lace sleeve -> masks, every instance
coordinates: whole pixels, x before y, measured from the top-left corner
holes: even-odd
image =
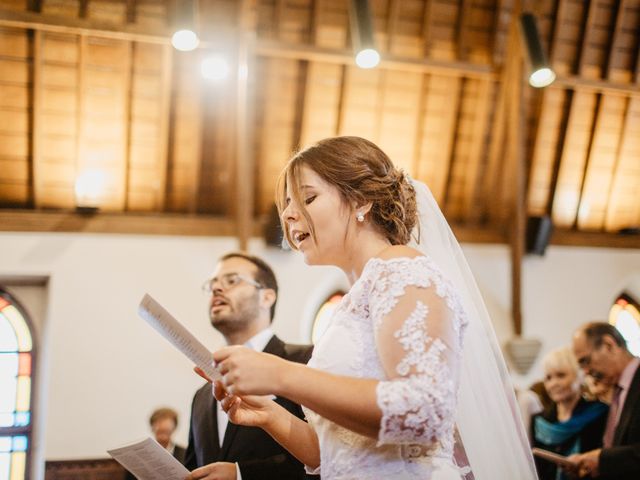
[[[369,299],[370,313],[374,328],[379,356],[388,380],[380,382],[377,387],[377,402],[383,414],[378,439],[378,444],[419,444],[430,446],[436,443],[446,443],[453,433],[461,347],[461,327],[464,323],[464,318],[458,301],[450,286],[424,256],[412,259],[396,259],[380,263],[374,274]]]

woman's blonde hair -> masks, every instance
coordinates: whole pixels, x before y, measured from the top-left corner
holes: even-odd
[[[573,373],[574,373],[577,378],[582,378],[582,372],[572,351],[569,347],[562,347],[551,351],[544,356],[543,361],[543,367],[545,372],[546,372],[552,369],[559,369],[568,370]]]
[[[301,189],[302,166],[310,168],[326,182],[336,188],[344,201],[348,203],[365,204],[371,202],[372,206],[368,216],[375,227],[394,245],[403,245],[408,243],[413,229],[417,221],[417,209],[414,189],[407,175],[395,167],[389,158],[377,145],[363,138],[352,136],[344,136],[325,139],[297,153],[290,159],[280,176],[276,192],[276,203],[279,211],[284,234],[290,246],[295,249],[295,244],[290,237],[282,213],[286,207],[287,188],[297,204],[310,229],[311,236],[316,239],[313,223],[306,209]]]

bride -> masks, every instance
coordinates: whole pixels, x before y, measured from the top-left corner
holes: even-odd
[[[407,177],[375,144],[358,137],[328,138],[296,154],[285,167],[278,186],[278,204],[286,239],[293,249],[300,251],[309,265],[335,265],[343,270],[351,285],[315,349],[308,367],[241,347],[226,347],[213,354],[224,378],[214,385],[214,393],[234,423],[261,427],[305,464],[309,473],[321,474],[323,479],[424,479],[527,480],[536,478],[528,442],[486,310],[459,246],[426,186]],[[280,395],[303,405],[309,424],[296,418],[263,395]]]

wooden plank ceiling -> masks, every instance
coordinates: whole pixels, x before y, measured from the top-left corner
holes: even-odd
[[[535,13],[543,44],[558,75],[557,83],[544,90],[524,89],[522,138],[526,165],[525,192],[527,215],[550,215],[565,244],[616,244],[614,232],[640,227],[640,0],[546,0],[523,2],[508,0],[372,0],[377,46],[384,60],[376,70],[361,70],[352,63],[347,0],[245,0],[249,20],[241,18],[243,2],[231,0],[199,0],[197,19],[203,46],[190,54],[176,51],[168,43],[177,0],[0,0],[0,230],[53,228],[41,215],[72,211],[76,207],[75,183],[85,171],[103,171],[104,189],[99,216],[155,214],[155,222],[185,216],[201,223],[215,217],[220,233],[236,232],[239,207],[250,201],[249,216],[263,217],[271,210],[276,177],[294,149],[332,135],[359,135],[373,140],[413,176],[428,183],[449,219],[472,241],[507,238],[504,227],[513,213],[513,171],[504,134],[510,77],[502,74],[510,55],[523,55],[508,37],[517,7]],[[200,77],[199,61],[210,52],[226,54],[235,67],[243,45],[249,50],[246,122],[237,116],[244,91],[234,78],[215,86]],[[240,188],[238,160],[252,171],[249,188]],[[243,139],[247,143],[247,160],[237,156]],[[582,242],[600,232],[601,242]],[[637,238],[622,245],[640,247]],[[201,234],[200,227],[184,230]]]

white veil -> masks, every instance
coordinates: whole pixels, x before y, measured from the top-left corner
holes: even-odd
[[[473,474],[464,477],[479,480],[536,480],[537,476],[528,440],[516,402],[513,388],[484,302],[461,248],[429,189],[425,184],[411,179],[416,195],[419,220],[411,245],[433,259],[458,291],[469,320],[468,326],[465,334],[456,420],[459,436],[456,440],[457,464],[462,467],[460,460],[466,455]]]

